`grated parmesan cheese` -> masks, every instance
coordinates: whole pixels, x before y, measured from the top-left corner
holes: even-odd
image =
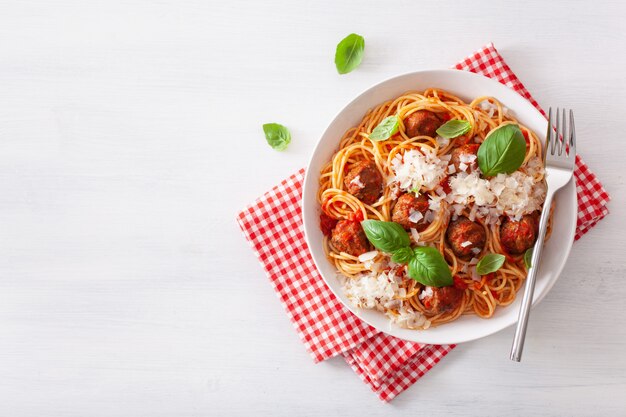
[[[464,248],[473,244],[472,243],[471,241],[465,241],[460,244],[460,245],[463,249]]]
[[[430,211],[435,212],[439,211],[441,206],[441,201],[446,197],[438,195],[436,196],[430,196],[429,205],[429,209]],[[428,218],[429,217],[428,212],[426,213],[427,221],[429,221]]]
[[[432,287],[428,286],[423,289],[418,298],[419,298],[420,301],[428,297],[432,297],[433,296],[433,292]]]
[[[366,252],[357,257],[360,262],[364,262],[372,260],[378,255],[378,251],[376,250],[372,251]]]
[[[540,157],[535,156],[529,159],[529,160],[523,169],[524,169],[527,174],[532,177],[537,181],[543,180],[545,173],[544,165]]]
[[[519,220],[524,215],[540,209],[545,198],[546,188],[543,182],[543,169],[534,164],[527,168],[532,175],[519,171],[509,174],[499,174],[489,180],[480,178],[479,172],[466,173],[462,172],[453,177],[449,181],[451,192],[446,198],[447,202],[451,204],[456,214],[461,214],[455,210],[460,206],[462,207],[472,202],[476,203],[469,215],[471,220],[476,217],[487,219],[487,224],[494,224],[500,215],[507,215],[515,220]]]
[[[426,212],[425,216],[425,220],[427,223],[431,223],[435,220],[436,216],[436,211],[431,208]]]
[[[499,213],[508,215],[518,221],[524,215],[540,209],[545,198],[546,188],[544,182],[537,182],[533,177],[518,171],[510,175],[500,174],[490,180],[491,187],[497,200],[495,207]]]
[[[429,328],[431,323],[424,315],[417,311],[414,311],[413,309],[402,306],[399,311],[398,316],[387,312],[387,316],[390,318],[390,322],[396,325],[399,327],[416,330],[425,330]]]
[[[472,280],[476,281],[480,281],[481,279],[480,275],[477,272],[477,270],[475,266],[471,266],[473,267],[470,267],[471,275]]]
[[[393,271],[377,273],[373,272],[362,275],[356,278],[349,278],[345,280],[343,288],[345,293],[351,301],[357,307],[362,308],[383,310],[385,308],[389,308],[388,305],[394,301],[394,297],[397,293],[399,286]]]
[[[479,105],[480,109],[487,112],[489,117],[493,117],[498,108],[497,105],[487,100],[483,100]]]
[[[490,185],[489,181],[485,179],[481,179],[478,172],[475,171],[469,174],[465,173],[460,173],[450,179],[449,181],[451,192],[448,197],[448,202],[465,205],[472,201],[479,205],[489,205],[493,203],[495,199],[494,193],[490,190]]]
[[[468,164],[472,163],[477,159],[477,155],[470,153],[466,153],[464,152],[459,155],[459,159],[460,161]]]
[[[398,155],[393,159],[391,164],[394,175],[394,180],[402,190],[420,189],[431,190],[438,186],[442,179],[446,176],[448,163],[437,157],[435,153],[429,150],[423,150],[423,153],[416,150],[409,150],[402,155]]]
[[[361,182],[360,177],[360,175],[357,175],[354,179],[350,181],[351,186],[352,185],[356,185],[359,189],[362,189],[366,186]]]
[[[450,139],[439,136],[437,136],[436,139],[436,141],[440,148],[444,148],[449,145],[450,141]]]
[[[442,210],[448,214],[448,206],[453,220],[457,218],[469,204],[473,203],[467,218],[473,221],[478,217],[488,225],[496,224],[501,216],[506,215],[515,220],[519,220],[524,215],[540,209],[545,198],[546,188],[543,180],[545,175],[543,163],[539,157],[533,157],[519,170],[509,175],[499,174],[489,179],[481,178],[477,165],[477,156],[472,154],[460,154],[459,159],[459,170],[449,163],[451,155],[437,156],[433,151],[425,150],[410,150],[401,155],[396,155],[391,162],[392,174],[387,179],[387,184],[391,190],[391,196],[394,200],[402,192],[421,190],[436,192],[429,196],[429,210],[423,215],[412,211],[409,215],[409,220],[414,223],[424,220],[430,224]],[[440,184],[448,175],[451,192],[446,194]],[[480,105],[486,107],[496,105],[484,100]],[[360,178],[356,177],[353,182],[360,183]],[[449,203],[442,206],[442,202]]]
[[[422,220],[424,216],[423,215],[420,211],[415,210],[411,210],[410,214],[409,215],[409,221],[413,223],[417,223],[421,220]]]
[[[411,228],[410,231],[411,237],[413,241],[413,242],[417,244],[419,242],[420,236],[418,232],[415,228]]]

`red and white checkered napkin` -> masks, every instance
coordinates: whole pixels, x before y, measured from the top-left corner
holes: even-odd
[[[304,238],[300,204],[304,169],[283,181],[244,210],[238,216],[239,225],[266,271],[272,285],[305,346],[316,362],[341,354],[360,377],[384,401],[389,401],[414,383],[452,349],[454,345],[423,345],[398,339],[379,332],[363,322],[344,307],[325,284],[314,264]],[[575,174],[578,197],[578,219],[576,236],[577,240],[608,213],[607,204],[610,198],[596,177],[578,156]],[[456,69],[472,71],[495,79],[515,90],[539,109],[538,105],[491,44],[455,65]]]

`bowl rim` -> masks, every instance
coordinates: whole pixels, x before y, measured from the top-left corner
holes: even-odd
[[[386,334],[409,341],[421,343],[452,344],[465,342],[483,338],[503,330],[517,323],[517,318],[501,327],[468,337],[460,337],[454,340],[433,340],[430,336],[428,341],[420,341],[418,336],[428,331],[411,330],[413,336],[417,334],[417,338],[409,338],[392,331],[389,327],[385,328],[371,321],[359,314],[360,309],[345,301],[343,295],[338,293],[329,281],[330,277],[325,276],[318,262],[329,262],[326,257],[322,260],[317,258],[311,248],[312,240],[308,231],[309,225],[307,221],[308,216],[307,195],[313,195],[317,195],[317,187],[312,194],[310,188],[318,186],[318,179],[319,172],[312,173],[310,168],[321,148],[323,139],[342,115],[347,110],[369,94],[400,78],[411,77],[422,75],[440,74],[444,76],[463,77],[478,79],[492,83],[495,89],[503,88],[516,95],[527,104],[534,114],[532,117],[537,117],[545,120],[545,116],[527,99],[514,90],[494,79],[468,71],[453,69],[429,69],[425,70],[413,71],[389,77],[367,88],[351,100],[338,111],[319,137],[315,146],[308,160],[304,175],[301,202],[304,235],[308,250],[317,269],[325,284],[345,307],[365,323]],[[548,294],[560,276],[569,256],[574,241],[576,226],[575,216],[565,240],[567,244],[562,252],[562,257],[555,271],[554,278],[548,282],[543,291],[539,293],[535,292],[532,305],[533,309]],[[577,213],[577,198],[574,178],[570,181],[561,192],[570,194],[569,202],[574,213]],[[315,175],[316,181],[311,182],[311,175]],[[371,103],[370,108],[375,106],[380,103]],[[547,128],[547,119],[545,123]],[[504,307],[513,307],[509,305]]]

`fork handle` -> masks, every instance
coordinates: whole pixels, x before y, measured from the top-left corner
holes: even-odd
[[[531,267],[529,269],[521,305],[515,333],[511,351],[510,359],[519,363],[521,359],[529,316],[531,307],[538,268],[541,259],[551,206],[554,193],[548,190],[540,218],[538,238],[534,246],[531,262]]]

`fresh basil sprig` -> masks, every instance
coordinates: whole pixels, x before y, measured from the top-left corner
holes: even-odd
[[[361,224],[369,241],[378,249],[384,252],[392,254],[392,261],[396,263],[407,264],[409,277],[425,285],[438,287],[452,285],[453,281],[449,267],[443,256],[436,248],[425,246],[411,248],[409,235],[398,223],[373,220],[363,220]]]
[[[462,135],[466,133],[471,129],[471,125],[468,121],[464,120],[451,120],[440,126],[435,132],[440,136],[444,138],[451,139]]]
[[[274,123],[263,124],[263,130],[265,134],[266,139],[269,145],[274,149],[280,151],[285,150],[289,144],[291,140],[291,135],[288,129],[284,126],[280,124]]]
[[[435,247],[424,246],[413,248],[413,255],[408,264],[408,276],[425,285],[437,287],[448,286],[453,284],[453,280],[450,269],[443,256]]]
[[[485,176],[493,176],[499,173],[504,173],[509,174],[515,172],[522,164],[524,160],[526,151],[526,143],[523,134],[518,126],[513,124],[508,124],[499,127],[490,132],[479,148],[477,154],[478,164],[481,171]]]
[[[410,260],[413,256],[413,250],[409,247],[408,246],[396,250],[393,253],[391,260],[396,263],[403,264],[408,264]]]
[[[480,275],[485,275],[490,273],[495,272],[501,268],[504,263],[506,258],[504,255],[500,254],[489,253],[482,258],[476,265],[476,272]]]
[[[365,46],[363,37],[357,34],[352,33],[342,40],[341,40],[337,46],[335,56],[335,64],[339,74],[345,74],[351,72],[360,65],[364,52],[364,48]]]
[[[526,250],[526,251],[523,258],[524,260],[525,265],[527,269],[530,269],[532,265],[531,266],[531,261],[533,253],[533,248],[530,248]]]
[[[410,246],[410,239],[407,233],[398,223],[392,222],[387,222],[375,220],[365,220],[360,223],[368,239],[375,248],[387,253],[393,253],[397,250],[406,247]]]
[[[370,140],[377,141],[385,140],[397,133],[399,126],[399,118],[396,116],[389,116],[384,119],[377,125],[369,136]]]

